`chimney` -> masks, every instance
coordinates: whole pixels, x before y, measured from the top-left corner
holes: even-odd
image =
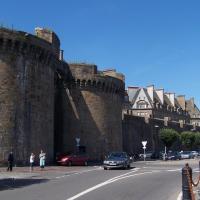
[[[186,110],[186,106],[185,95],[179,95],[178,97],[177,95],[177,100],[183,110]]]
[[[175,93],[165,93],[165,94],[169,99],[171,103],[173,106],[174,108],[175,104]]]
[[[139,89],[139,87],[128,87],[127,92],[127,93],[129,97],[129,102],[133,102],[132,101],[136,94]]]
[[[191,105],[194,109],[194,97],[192,97],[193,98],[190,98]]]
[[[149,85],[151,86],[147,86],[147,91],[152,101],[153,103],[154,101],[154,94],[153,96],[154,90],[154,85]]]
[[[155,91],[157,94],[162,104],[164,103],[164,89],[156,89]]]

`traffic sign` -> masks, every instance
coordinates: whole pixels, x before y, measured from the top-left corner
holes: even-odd
[[[146,147],[147,141],[142,141],[143,148],[144,147]]]

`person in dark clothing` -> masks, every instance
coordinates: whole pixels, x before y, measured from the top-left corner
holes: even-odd
[[[11,151],[8,156],[8,166],[7,171],[12,171],[14,159],[13,152]]]

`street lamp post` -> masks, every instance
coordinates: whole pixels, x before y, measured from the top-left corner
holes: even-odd
[[[147,141],[142,141],[142,142],[144,153],[143,158],[144,156],[144,160],[145,162],[146,154],[147,153],[145,153]]]
[[[144,153],[144,157],[143,155],[144,158],[144,162],[146,158],[146,154],[145,151],[146,147],[143,147]]]

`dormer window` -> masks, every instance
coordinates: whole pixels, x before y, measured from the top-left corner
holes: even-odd
[[[148,107],[148,103],[146,101],[142,100],[140,101],[138,101],[137,104],[137,108],[140,109],[144,109]]]

